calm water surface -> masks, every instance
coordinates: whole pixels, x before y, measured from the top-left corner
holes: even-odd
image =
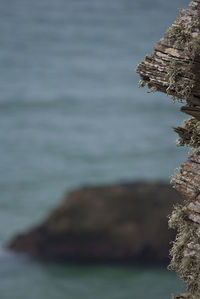
[[[170,127],[174,125],[180,125],[184,117],[166,95],[150,93],[137,87],[138,78],[134,71],[138,63],[147,53],[151,53],[154,44],[177,16],[177,8],[186,6],[187,1],[143,0],[57,0],[30,0],[6,1],[0,0],[0,163],[1,167],[0,184],[0,243],[3,244],[17,232],[22,231],[41,221],[58,202],[67,190],[85,184],[102,184],[123,181],[143,179],[150,180],[168,180],[171,173],[186,157],[187,149],[176,149],[175,144],[176,137]],[[3,250],[0,254],[0,299],[36,298],[101,299],[148,299],[166,299],[170,297],[170,293],[177,292],[182,286],[174,274],[160,269],[142,269],[113,267],[77,267],[39,264],[23,257],[7,254]]]

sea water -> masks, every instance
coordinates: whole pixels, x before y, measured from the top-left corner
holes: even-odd
[[[142,0],[30,0],[6,1],[0,0],[0,7],[0,192],[0,243],[3,247],[13,235],[41,222],[51,209],[58,204],[66,191],[84,185],[97,185],[138,180],[160,180],[169,181],[169,177],[186,158],[188,149],[182,148],[177,149],[175,143],[176,136],[170,126],[180,125],[185,116],[180,113],[178,105],[174,105],[168,96],[163,94],[149,93],[144,89],[139,89],[137,85],[139,79],[135,72],[136,67],[146,54],[151,53],[154,45],[162,36],[167,27],[172,23],[178,14],[177,8],[186,7],[188,1]],[[183,287],[174,273],[161,269],[150,269],[130,267],[92,266],[85,267],[42,264],[22,256],[10,254],[2,250],[0,254],[0,299],[16,299],[20,298],[40,299],[63,298],[74,299],[131,299],[166,299]]]

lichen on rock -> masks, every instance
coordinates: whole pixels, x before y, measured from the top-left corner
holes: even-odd
[[[179,137],[177,141],[177,145],[180,146],[188,145],[194,148],[198,148],[200,145],[200,121],[195,118],[190,118],[192,119],[185,120],[184,123],[183,127],[175,127],[173,128],[175,132],[179,135]]]
[[[173,297],[177,299],[185,298],[190,299],[200,299],[200,0],[195,0],[190,3],[189,8],[180,10],[180,15],[172,25],[165,33],[164,37],[156,45],[153,54],[146,56],[145,60],[138,65],[137,71],[144,82],[147,86],[161,92],[171,95],[173,100],[177,100],[181,102],[186,102],[185,106],[181,107],[181,111],[193,117],[184,121],[183,127],[173,127],[174,131],[179,135],[177,142],[178,146],[189,145],[195,150],[189,155],[189,159],[183,163],[178,171],[171,179],[175,189],[183,195],[185,199],[181,205],[175,206],[169,220],[169,226],[177,229],[178,232],[172,248],[170,252],[172,259],[169,267],[175,270],[187,285],[187,289],[188,293]]]

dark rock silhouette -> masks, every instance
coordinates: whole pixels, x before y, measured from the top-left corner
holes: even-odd
[[[180,195],[168,185],[163,183],[149,183],[137,182],[132,183],[98,187],[84,187],[70,192],[59,206],[53,210],[45,222],[28,232],[17,236],[10,242],[7,247],[18,252],[24,252],[39,258],[55,261],[63,261],[77,263],[86,263],[90,262],[103,263],[128,263],[161,264],[168,262],[169,243],[174,238],[175,232],[168,230],[167,217],[171,212],[173,205],[182,201]]]

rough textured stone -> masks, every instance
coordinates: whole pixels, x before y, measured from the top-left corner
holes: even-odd
[[[175,298],[200,299],[200,216],[199,212],[200,200],[199,196],[200,192],[200,0],[195,0],[190,3],[189,8],[180,10],[180,15],[172,25],[165,33],[164,37],[156,44],[155,49],[151,55],[147,55],[144,61],[139,64],[137,70],[141,78],[140,86],[146,85],[153,91],[160,91],[172,95],[173,99],[177,99],[182,102],[186,101],[186,106],[181,107],[181,111],[193,117],[184,121],[183,127],[178,127],[174,128],[175,132],[180,136],[176,143],[180,146],[187,145],[191,146],[194,150],[187,161],[182,165],[178,172],[174,177],[173,181],[175,189],[179,191],[185,198],[184,204],[175,206],[169,221],[170,226],[177,229],[178,233],[176,239],[170,252],[172,259],[169,267],[175,270],[186,284],[188,293],[184,295],[175,296]]]

